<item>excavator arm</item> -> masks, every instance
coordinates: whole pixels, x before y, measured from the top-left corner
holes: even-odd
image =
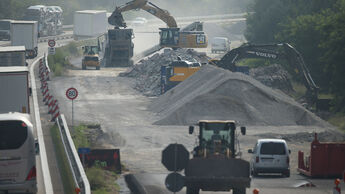
[[[216,64],[218,66],[227,69],[231,71],[236,71],[235,62],[241,59],[248,58],[264,58],[272,60],[279,60],[284,59],[288,61],[292,66],[297,74],[302,74],[303,82],[307,89],[306,99],[312,104],[316,103],[318,91],[318,87],[315,83],[311,76],[310,72],[305,63],[301,54],[293,47],[287,43],[282,43],[280,44],[266,44],[262,45],[246,44],[242,45],[242,46],[232,50],[225,54]]]
[[[176,28],[177,24],[175,20],[170,14],[167,10],[162,9],[152,3],[147,1],[148,0],[134,0],[129,2],[122,6],[116,8],[112,14],[108,19],[108,23],[115,26],[116,27],[122,27],[126,28],[127,27],[122,15],[122,12],[133,10],[140,9],[144,10],[160,19],[164,22],[166,23],[169,28]]]

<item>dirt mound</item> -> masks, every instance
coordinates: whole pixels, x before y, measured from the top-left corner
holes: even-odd
[[[183,125],[194,124],[201,119],[230,119],[235,120],[245,125],[270,125],[274,126],[287,125],[313,125],[324,126],[328,124],[304,108],[292,99],[281,92],[273,90],[250,77],[240,73],[235,73],[209,65],[205,65],[200,70],[183,82],[160,97],[151,104],[150,109],[161,116],[161,120],[156,121],[155,124],[162,125]]]
[[[254,78],[259,81],[265,85],[270,87],[273,88],[282,90],[285,93],[290,93],[294,90],[293,89],[290,79],[291,77],[289,74],[281,65],[277,64],[272,65],[250,69],[250,76]]]
[[[157,53],[151,56],[141,60],[126,72],[119,75],[121,76],[132,77],[136,79],[135,88],[147,96],[156,96],[160,95],[160,76],[161,66],[170,64],[172,61],[177,60],[178,55],[182,60],[186,60],[192,62],[197,62],[204,63],[205,58],[205,54],[197,52],[191,49],[178,49],[176,50],[166,49],[161,53]]]

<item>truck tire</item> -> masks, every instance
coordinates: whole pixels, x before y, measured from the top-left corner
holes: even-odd
[[[233,190],[233,194],[246,194],[246,188],[245,187],[243,188],[234,188]]]
[[[96,70],[100,70],[100,66],[96,66]]]
[[[84,64],[82,64],[82,70],[86,70],[86,65]]]
[[[290,177],[290,170],[288,170],[282,174],[285,176],[286,177]]]
[[[186,194],[199,194],[199,188],[195,187],[187,186],[186,190]]]

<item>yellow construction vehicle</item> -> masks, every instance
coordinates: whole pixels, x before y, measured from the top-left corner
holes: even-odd
[[[87,70],[85,69],[90,66],[90,67],[94,67],[97,69],[95,70],[100,70],[100,66],[99,51],[99,47],[97,46],[84,46],[82,47],[83,51],[82,68],[83,70]]]
[[[167,24],[168,28],[160,28],[160,47],[183,48],[206,48],[208,43],[207,36],[202,30],[203,27],[201,22],[197,22],[190,26],[184,30],[180,30],[177,26],[177,24],[175,20],[170,14],[167,10],[162,9],[152,3],[145,0],[133,0],[120,7],[116,7],[115,11],[112,14],[108,19],[108,23],[115,26],[117,28],[121,27],[126,28],[127,26],[123,19],[122,12],[131,10],[142,9],[155,16],[163,21]]]
[[[193,63],[188,61],[182,60],[179,56],[178,59],[170,63],[169,65],[165,66],[161,66],[161,94],[162,94],[179,84],[199,70],[200,70],[201,64],[197,62]]]

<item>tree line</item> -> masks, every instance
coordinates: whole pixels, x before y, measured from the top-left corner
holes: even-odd
[[[247,19],[247,28],[245,34],[246,39],[250,42],[255,43],[276,43],[287,42],[294,46],[297,50],[301,52],[315,81],[319,86],[321,92],[331,94],[334,96],[333,102],[335,111],[340,111],[345,112],[345,22],[345,0],[305,0],[301,1],[289,0],[254,0],[254,3],[249,8],[249,13]]]

